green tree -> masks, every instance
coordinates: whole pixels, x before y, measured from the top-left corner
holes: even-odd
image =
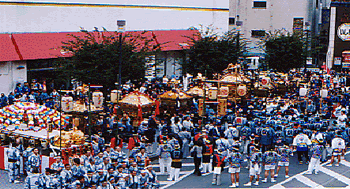
[[[214,30],[211,26],[205,27],[201,26],[198,35],[192,36],[188,36],[191,42],[190,49],[186,50],[187,56],[187,60],[183,61],[182,65],[183,73],[189,73],[193,75],[197,75],[199,73],[204,73],[206,69],[208,78],[212,78],[215,73],[220,73],[231,63],[236,63],[238,58],[243,51],[245,44],[242,39],[237,46],[237,39],[238,33],[235,31],[230,31],[220,35],[214,31]]]
[[[275,69],[279,71],[288,71],[292,68],[299,68],[305,66],[306,44],[306,40],[304,35],[300,33],[296,33],[292,34],[283,30],[279,30],[272,33],[267,33],[266,37],[262,38],[262,46],[264,49],[266,54],[265,58],[268,68]]]
[[[68,58],[60,58],[56,65],[58,71],[62,77],[69,79],[74,78],[85,83],[100,84],[109,87],[113,87],[114,83],[118,81],[120,48],[119,38],[119,34],[115,32],[109,32],[105,30],[102,32],[97,31],[91,32],[81,29],[82,35],[68,35],[72,38],[67,42],[63,42],[62,48],[64,51],[72,54],[72,56]],[[147,30],[143,32],[129,32],[122,36],[122,83],[128,80],[139,80],[144,79],[146,58],[150,55],[155,53],[155,51],[159,50],[159,45],[154,40],[152,36],[147,34]]]

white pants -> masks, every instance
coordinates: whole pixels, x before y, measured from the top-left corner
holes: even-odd
[[[248,145],[250,142],[250,140],[243,140],[240,147],[240,151],[244,154],[248,154],[247,153],[248,148],[247,150],[248,146]]]
[[[221,185],[221,174],[213,174],[213,184],[220,185]]]
[[[167,172],[169,172],[170,174],[171,170],[171,166],[172,158],[160,158],[159,161],[160,166],[160,170],[161,174],[164,174],[165,172],[165,167],[167,168]]]
[[[172,166],[170,173],[170,178],[172,181],[175,176],[175,180],[176,182],[179,178],[180,168],[173,168]]]
[[[204,163],[202,164],[203,166],[203,171],[201,172],[205,173],[209,172],[210,174],[212,171],[212,163]]]
[[[315,170],[315,173],[318,173],[319,169],[320,161],[320,159],[312,158],[311,159],[308,166],[308,172],[312,173],[313,170]]]

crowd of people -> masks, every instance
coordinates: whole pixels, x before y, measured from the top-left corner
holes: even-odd
[[[322,73],[290,71],[287,78],[280,78],[273,72],[268,73],[272,81],[283,80],[288,90],[283,94],[270,93],[264,97],[259,97],[253,93],[236,103],[229,100],[225,116],[220,116],[214,107],[209,105],[205,106],[205,115],[201,117],[198,113],[198,99],[194,98],[193,103],[185,107],[176,106],[176,112],[163,111],[157,116],[153,115],[143,120],[138,127],[133,126],[132,121],[127,112],[120,113],[120,109],[107,105],[104,109],[105,114],[98,117],[95,123],[96,127],[93,132],[93,139],[88,147],[82,150],[74,149],[65,155],[56,157],[56,162],[50,167],[46,168],[44,173],[38,173],[41,165],[40,150],[32,144],[24,144],[19,140],[13,140],[7,153],[9,168],[10,182],[19,182],[19,161],[23,158],[26,177],[26,188],[156,188],[160,186],[151,160],[158,159],[161,175],[168,175],[168,181],[178,181],[183,158],[192,158],[195,166],[194,174],[200,176],[206,173],[213,173],[212,185],[221,185],[221,177],[224,167],[228,166],[228,172],[231,176],[231,187],[239,187],[240,169],[246,166],[249,171],[250,180],[245,186],[257,185],[268,181],[275,182],[283,167],[285,171],[284,177],[289,178],[289,160],[291,156],[296,155],[300,164],[308,164],[307,174],[318,174],[320,163],[330,160],[329,166],[339,166],[350,140],[350,131],[348,127],[349,101],[350,96],[346,87],[348,74],[335,72],[327,73]],[[165,90],[171,90],[172,86],[168,80],[156,81],[128,85],[123,88],[123,94],[138,90],[143,92],[154,98]],[[36,96],[35,101],[41,103],[48,99],[57,97],[54,92],[49,95],[41,91],[40,95]],[[305,82],[303,87],[299,82],[291,82],[296,76]],[[308,88],[307,95],[299,95],[300,88]],[[25,99],[31,99],[31,92],[21,89],[26,95]],[[327,89],[328,94],[324,97],[319,96],[322,89]],[[256,73],[246,73],[253,80]],[[263,177],[260,181],[261,170],[264,170]]]
[[[45,81],[41,83],[38,82],[34,79],[33,79],[30,86],[28,82],[24,82],[23,85],[20,83],[17,84],[13,92],[10,92],[7,96],[3,93],[1,93],[0,102],[0,108],[5,107],[5,106],[14,104],[16,102],[33,102],[43,104],[48,107],[50,108],[54,108],[56,103],[57,106],[58,104],[60,94],[54,89],[52,91],[49,95],[46,87],[46,83]]]

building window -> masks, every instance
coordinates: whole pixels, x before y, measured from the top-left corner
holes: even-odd
[[[230,17],[229,20],[229,25],[235,25],[235,18],[234,17]]]
[[[253,8],[266,8],[267,6],[267,2],[265,1],[253,1]]]
[[[300,18],[293,18],[293,33],[299,33],[299,34],[303,31],[304,23],[304,18],[298,17]]]
[[[251,32],[251,36],[254,37],[264,37],[266,33],[265,34],[265,30],[252,30]]]
[[[5,74],[5,75],[9,73],[8,65],[11,63],[5,62],[0,62],[0,76],[1,74]]]

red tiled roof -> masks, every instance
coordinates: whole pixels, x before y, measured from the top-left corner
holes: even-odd
[[[20,60],[20,58],[16,51],[15,47],[13,44],[9,34],[0,34],[0,62],[5,61],[9,61]]]
[[[61,57],[68,57],[72,55],[61,50],[62,42],[74,39],[68,36],[70,34],[77,36],[82,36],[86,35],[82,32],[61,32],[59,33],[26,33],[12,34],[15,40],[18,48],[19,53],[17,53],[15,47],[10,38],[10,34],[0,34],[0,52],[2,52],[0,55],[0,61],[20,60],[20,56],[22,56],[23,60],[44,59],[56,58]],[[191,40],[185,36],[190,36],[192,37],[199,33],[197,30],[158,30],[154,31],[129,31],[125,34],[136,35],[140,35],[148,39],[154,38],[155,40],[152,45],[161,44],[161,51],[167,51],[182,50],[188,48],[191,44],[190,45]],[[108,36],[115,32],[103,32],[103,36]],[[137,39],[136,42],[141,44],[138,48],[142,48],[142,41]],[[95,37],[99,40],[102,38]]]

